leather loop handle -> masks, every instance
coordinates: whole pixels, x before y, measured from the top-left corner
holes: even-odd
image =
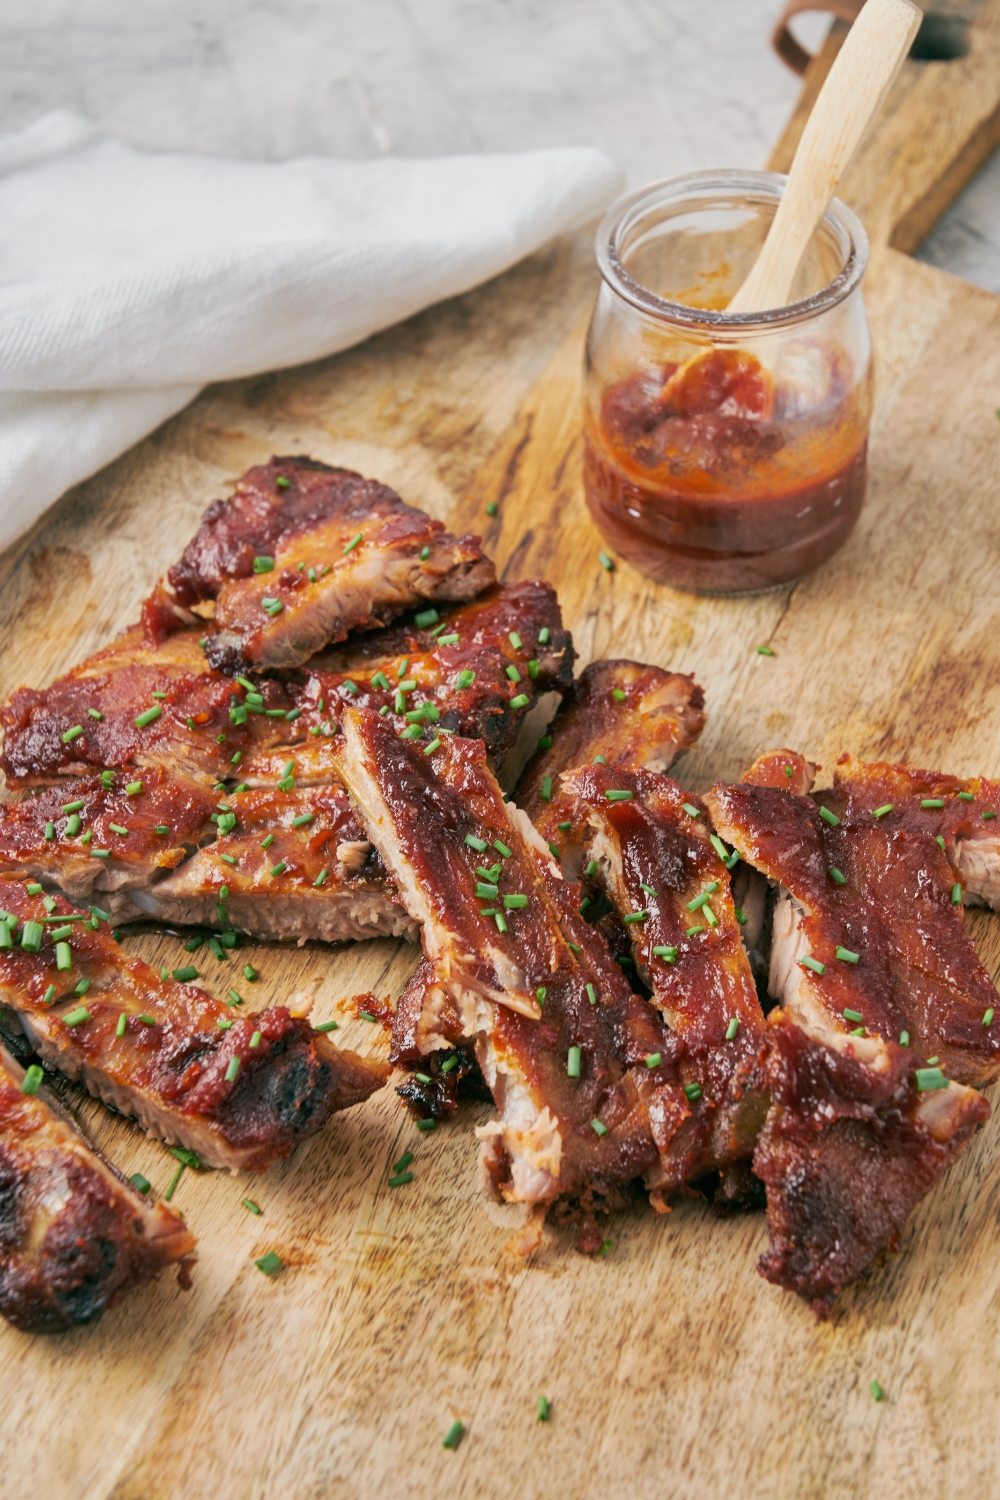
[[[781,59],[797,74],[804,75],[812,58],[792,34],[789,23],[792,17],[798,14],[813,11],[824,11],[849,24],[856,20],[865,0],[787,0],[783,13],[772,35],[772,44]]]

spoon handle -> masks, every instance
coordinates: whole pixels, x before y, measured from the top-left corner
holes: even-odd
[[[732,300],[727,311],[738,313],[756,312],[786,306],[800,262],[842,176],[884,100],[908,52],[923,15],[913,0],[867,0],[838,54],[807,121],[769,233],[748,278]]]

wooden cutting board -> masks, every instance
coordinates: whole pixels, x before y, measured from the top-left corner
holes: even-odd
[[[398,1496],[567,1497],[937,1497],[965,1486],[988,1496],[999,1483],[1000,1119],[992,1121],[907,1224],[901,1252],[844,1296],[828,1324],[754,1272],[767,1235],[760,1215],[719,1222],[695,1199],[656,1219],[644,1203],[611,1222],[607,1255],[586,1260],[555,1230],[529,1263],[506,1249],[522,1211],[490,1203],[478,1189],[472,1128],[491,1112],[473,1108],[428,1138],[418,1134],[391,1090],[337,1120],[289,1163],[256,1180],[187,1172],[175,1198],[201,1242],[194,1289],[185,1295],[169,1280],[133,1296],[93,1328],[36,1340],[0,1327],[5,1438],[0,1494],[19,1500]],[[843,194],[866,221],[875,248],[866,290],[878,353],[878,392],[868,505],[850,545],[810,579],[766,596],[728,600],[689,597],[650,583],[623,564],[605,574],[580,488],[580,353],[595,284],[589,234],[554,246],[493,283],[327,362],[212,389],[147,441],[66,497],[0,564],[1,690],[48,681],[134,619],[140,600],[226,480],[272,453],[307,452],[375,474],[440,517],[481,530],[506,577],[546,576],[556,584],[583,660],[613,652],[696,673],[708,692],[709,730],[681,779],[701,789],[771,745],[797,746],[830,766],[838,753],[900,757],[962,774],[1000,774],[1000,419],[1000,300],[907,257],[1000,137],[1000,0],[963,7],[973,21],[967,58],[907,67]],[[413,950],[384,940],[338,952],[262,945],[242,950],[260,969],[255,1002],[313,992],[317,1019],[340,1014],[343,1044],[383,1053],[382,1032],[336,1008],[355,991],[398,992],[414,961]],[[81,1124],[118,1166],[165,1188],[174,1161],[130,1125],[68,1089]],[[802,116],[839,42],[836,32],[815,65],[774,164],[787,165]],[[156,963],[179,961],[180,939],[146,933],[125,941]],[[1000,968],[1000,922],[984,914],[969,921],[988,963]],[[413,1184],[389,1190],[390,1166],[406,1147],[415,1151]],[[255,1270],[253,1258],[274,1248],[287,1265],[272,1281]],[[203,983],[221,993],[234,965],[207,959]],[[456,1453],[440,1445],[455,1416],[468,1430]],[[551,1422],[534,1418],[541,1392],[551,1399]],[[265,1211],[255,1219],[239,1205],[249,1191]]]

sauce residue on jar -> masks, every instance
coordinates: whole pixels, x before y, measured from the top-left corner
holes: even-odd
[[[845,541],[859,515],[866,489],[866,454],[870,393],[867,378],[859,385],[841,352],[805,337],[784,350],[777,381],[754,352],[718,346],[685,361],[646,365],[604,390],[598,411],[588,410],[585,438],[585,488],[589,508],[604,537],[627,559],[655,580],[698,592],[739,592],[769,587],[802,575],[826,559]]]

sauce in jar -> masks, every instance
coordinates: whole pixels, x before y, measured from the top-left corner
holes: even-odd
[[[845,541],[860,514],[866,487],[867,417],[833,370],[827,402],[805,420],[787,414],[788,402],[754,355],[735,349],[716,349],[680,368],[673,363],[638,371],[606,390],[598,417],[588,416],[585,435],[585,489],[589,508],[602,534],[622,556],[656,580],[694,591],[742,592],[773,586],[815,568]]]
[[[628,561],[659,582],[700,593],[737,593],[766,589],[797,578],[823,562],[845,542],[857,520],[865,497],[872,387],[870,341],[859,287],[868,252],[864,231],[850,212],[835,200],[818,235],[798,303],[763,314],[727,315],[724,309],[755,259],[782,191],[783,179],[764,173],[693,174],[643,191],[611,211],[598,233],[598,260],[604,279],[588,337],[584,477],[587,505],[604,538]]]

